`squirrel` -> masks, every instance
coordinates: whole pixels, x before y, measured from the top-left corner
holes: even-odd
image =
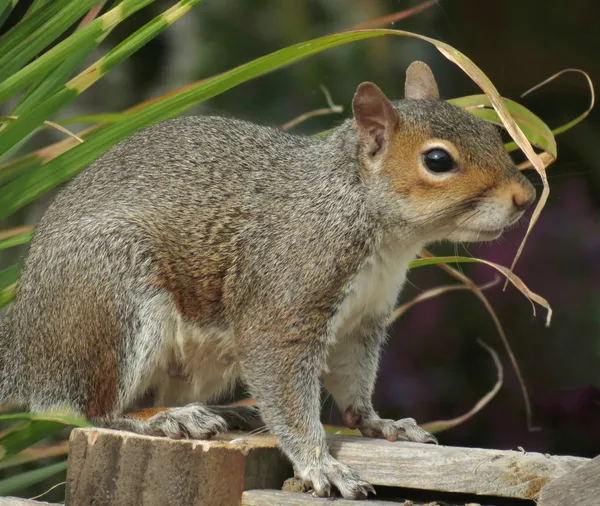
[[[409,264],[426,244],[437,241],[471,242],[492,240],[518,221],[537,194],[533,186],[513,165],[496,126],[440,99],[433,71],[423,62],[415,61],[407,68],[404,99],[391,102],[373,82],[359,84],[352,101],[353,115],[323,137],[297,135],[235,119],[216,117],[181,117],[156,124],[119,143],[86,168],[63,188],[40,220],[20,276],[14,300],[0,326],[0,401],[20,404],[33,411],[69,410],[87,417],[94,425],[166,437],[208,438],[227,429],[251,430],[266,425],[300,477],[320,496],[331,494],[335,487],[344,498],[363,498],[374,488],[329,453],[320,416],[321,381],[338,406],[347,425],[368,437],[437,442],[412,419],[380,419],[371,402],[388,319],[403,285]],[[240,380],[256,401],[256,406],[216,406],[208,405]],[[142,395],[151,390],[160,407],[132,412]]]

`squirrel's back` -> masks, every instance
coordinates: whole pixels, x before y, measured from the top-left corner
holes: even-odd
[[[368,247],[370,233],[365,211],[364,194],[352,156],[332,146],[333,141],[293,135],[237,120],[214,117],[184,117],[153,126],[120,143],[79,174],[57,197],[39,222],[20,280],[12,310],[18,316],[11,326],[13,350],[19,357],[15,364],[31,405],[38,410],[64,404],[94,417],[123,403],[117,392],[135,390],[121,384],[139,372],[130,362],[143,363],[156,359],[162,338],[151,338],[141,357],[131,355],[141,336],[169,324],[165,321],[149,324],[168,304],[187,321],[229,328],[234,311],[241,311],[245,301],[261,283],[273,285],[267,297],[297,298],[299,307],[325,289],[319,287],[352,274]],[[302,255],[302,262],[294,263],[291,256]],[[64,374],[55,374],[58,362]],[[299,283],[290,296],[289,286]],[[305,262],[312,266],[309,274],[304,267]]]

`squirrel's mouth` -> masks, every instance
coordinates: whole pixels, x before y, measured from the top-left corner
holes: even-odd
[[[497,229],[481,229],[462,227],[458,230],[462,233],[461,234],[469,237],[468,241],[469,240],[476,241],[488,241],[496,239],[502,234],[504,230],[503,228]]]

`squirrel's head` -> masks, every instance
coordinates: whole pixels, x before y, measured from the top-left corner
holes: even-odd
[[[504,147],[499,131],[496,126],[440,99],[437,84],[430,68],[422,62],[416,61],[407,70],[404,100],[391,103],[379,88],[371,83],[361,83],[353,99],[354,120],[358,135],[360,168],[366,179],[384,180],[400,210],[403,221],[416,226],[430,239],[447,239],[455,241],[483,241],[497,238],[505,228],[515,223],[537,196],[534,187],[517,169]]]

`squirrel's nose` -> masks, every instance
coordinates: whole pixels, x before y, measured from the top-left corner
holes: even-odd
[[[536,195],[535,187],[523,176],[521,180],[512,185],[512,201],[515,208],[521,212],[531,205],[535,199]]]

